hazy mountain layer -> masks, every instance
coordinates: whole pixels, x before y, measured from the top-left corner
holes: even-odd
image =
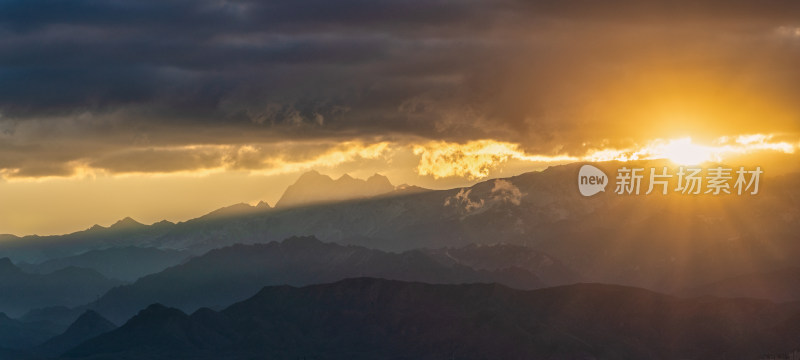
[[[49,260],[40,264],[18,264],[24,271],[39,273],[47,273],[69,267],[76,267],[92,269],[107,277],[127,281],[133,281],[142,276],[162,271],[166,268],[180,263],[188,257],[188,255],[175,250],[128,246],[89,251],[79,255]]]
[[[580,276],[557,259],[547,254],[525,246],[505,244],[485,245],[473,245],[457,247],[434,249],[427,249],[421,250],[437,261],[446,264],[461,264],[477,270],[488,270],[492,271],[514,267],[524,269],[536,275],[548,286],[552,286],[576,283],[581,281]]]
[[[0,312],[0,355],[4,354],[1,349],[13,349],[17,350],[31,348],[40,344],[59,333],[50,324],[43,322],[24,322],[14,319],[9,318],[6,314]]]
[[[275,241],[297,235],[313,235],[322,240],[361,245],[382,250],[400,251],[418,248],[460,247],[470,244],[511,244],[522,245],[552,255],[584,280],[633,285],[667,291],[675,291],[740,275],[769,271],[794,265],[800,253],[800,176],[764,177],[759,195],[696,196],[676,194],[665,196],[656,193],[647,195],[616,195],[611,183],[606,191],[589,198],[582,197],[577,190],[577,174],[580,164],[570,164],[508,178],[484,181],[469,188],[397,194],[321,205],[273,209],[225,217],[201,218],[174,225],[164,224],[125,230],[100,229],[57,237],[11,239],[0,243],[0,255],[21,258],[128,244],[182,250],[198,255],[212,249],[239,243],[248,244]],[[612,163],[599,164],[609,175],[619,166],[659,167],[661,163]]]
[[[9,257],[15,262],[35,264],[44,262],[48,260],[73,256],[81,254],[91,250],[104,249],[112,247],[140,246],[162,236],[176,224],[166,221],[162,221],[148,226],[137,222],[130,218],[124,218],[108,228],[96,225],[86,230],[64,235],[44,236],[32,235],[21,237],[10,235],[4,235],[0,245],[0,256]]]
[[[0,259],[0,311],[12,316],[19,316],[31,309],[52,306],[77,306],[96,299],[107,291],[122,282],[107,278],[93,270],[71,267],[45,274],[36,274],[28,273],[13,265],[8,258]]]
[[[443,264],[422,251],[412,251],[401,253],[391,253],[354,246],[343,246],[331,243],[324,243],[312,238],[290,238],[281,243],[275,242],[256,245],[238,245],[212,251],[202,256],[194,258],[185,263],[142,278],[132,284],[114,288],[88,307],[121,324],[145,306],[156,302],[188,311],[193,311],[201,307],[224,306],[251,296],[264,286],[281,284],[300,285],[330,282],[352,277],[365,276],[434,283],[457,283],[496,282],[523,289],[539,288],[544,285],[534,273],[518,267],[511,266],[489,270],[475,270],[467,266],[451,263]]]

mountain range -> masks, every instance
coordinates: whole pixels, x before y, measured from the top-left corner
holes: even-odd
[[[14,238],[0,242],[0,255],[19,261],[38,263],[49,259],[76,255],[89,250],[114,247],[137,246],[181,251],[190,256],[200,255],[210,250],[235,244],[254,244],[280,240],[297,235],[313,235],[324,241],[358,245],[386,251],[402,251],[425,248],[463,247],[472,244],[510,244],[523,246],[548,254],[586,280],[630,285],[671,292],[747,274],[772,271],[792,266],[800,252],[796,236],[800,229],[800,178],[797,174],[767,178],[761,192],[755,196],[620,195],[607,191],[588,198],[581,196],[576,188],[577,171],[581,164],[575,163],[503,179],[491,179],[466,188],[430,191],[395,191],[376,196],[331,203],[268,207],[239,206],[225,216],[207,216],[176,224],[162,222],[151,225],[114,226],[59,236]],[[337,182],[317,173],[308,173],[295,184],[299,187],[308,179],[327,178],[326,183]],[[621,163],[609,162],[596,165],[611,175]],[[654,166],[663,164],[648,162],[632,162],[625,166]]]
[[[4,313],[0,313],[0,356],[5,352],[14,353],[14,350],[32,348],[57,335],[61,329],[56,328],[46,321],[26,322],[10,318]]]
[[[37,264],[49,260],[79,255],[90,250],[98,250],[116,247],[138,246],[162,235],[176,224],[165,220],[149,225],[143,224],[127,216],[109,227],[95,225],[85,230],[63,235],[40,236],[34,235],[19,237],[11,235],[2,235],[2,241],[0,241],[0,256],[8,257],[18,263]]]
[[[254,296],[218,312],[204,307],[189,315],[179,310],[158,304],[147,307],[121,327],[86,341],[65,353],[65,357],[79,359],[114,358],[160,359],[181,358],[206,359],[241,359],[260,358],[283,359],[395,359],[399,358],[432,359],[452,358],[467,359],[505,358],[510,359],[544,358],[553,359],[753,359],[768,353],[785,353],[799,347],[800,305],[796,303],[782,305],[760,300],[705,298],[678,298],[641,289],[614,285],[581,284],[528,291],[516,290],[495,284],[437,285],[366,278],[356,278],[328,284],[303,287],[279,286],[265,287]]]
[[[85,307],[94,310],[116,323],[122,323],[148,304],[159,303],[191,312],[203,307],[223,307],[250,296],[266,285],[305,285],[331,282],[353,277],[365,276],[432,283],[499,283],[522,289],[540,288],[546,285],[533,271],[511,265],[494,264],[491,268],[475,269],[460,263],[444,262],[424,251],[393,253],[356,246],[344,246],[332,243],[324,243],[312,237],[293,237],[280,242],[250,245],[236,245],[211,251],[204,255],[190,259],[185,263],[142,278],[131,284],[115,288]],[[571,279],[572,272],[554,263],[547,266],[541,263],[537,270],[555,279]]]
[[[124,246],[90,251],[77,255],[53,259],[37,264],[19,263],[15,265],[28,272],[35,273],[49,273],[69,267],[85,268],[94,270],[109,278],[131,282],[143,276],[161,271],[171,266],[179,264],[189,256],[176,250],[148,247]]]
[[[7,258],[1,258],[0,263],[0,311],[10,316],[18,316],[32,309],[59,305],[64,306],[77,306],[95,300],[113,287],[121,284],[120,281],[107,278],[95,271],[90,269],[71,267],[64,268],[50,273],[42,274],[28,273],[17,267]]]
[[[79,317],[62,333],[49,339],[33,349],[34,353],[44,356],[48,356],[55,357],[90,339],[114,330],[116,326],[95,312],[90,310],[85,312]]]
[[[275,206],[236,204],[181,223],[160,222],[147,226],[127,217],[108,227],[96,226],[81,232],[59,236],[4,237],[0,247],[0,297],[0,357],[10,359],[80,358],[150,358],[243,359],[264,356],[272,358],[402,358],[701,359],[705,358],[754,359],[765,354],[787,354],[800,348],[800,273],[795,266],[800,247],[795,238],[800,228],[800,175],[771,177],[758,196],[624,196],[608,191],[586,198],[575,190],[578,163],[502,179],[492,179],[462,189],[430,190],[394,186],[383,176],[358,181],[346,175],[336,180],[318,173],[304,174]],[[611,175],[615,163],[597,165]]]
[[[372,197],[389,193],[395,190],[395,186],[392,185],[387,177],[375,174],[365,180],[357,179],[345,174],[335,180],[328,176],[312,170],[301,175],[298,180],[287,188],[276,204],[276,208],[282,208],[313,204],[326,203]]]

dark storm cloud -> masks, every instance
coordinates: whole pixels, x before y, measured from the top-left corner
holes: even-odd
[[[460,141],[488,137],[522,143],[529,151],[579,150],[580,144],[623,132],[646,114],[666,106],[656,96],[673,99],[672,108],[719,115],[690,99],[716,93],[717,106],[741,105],[740,94],[751,92],[767,95],[786,120],[775,128],[797,119],[798,110],[793,103],[800,94],[800,37],[793,32],[800,24],[800,4],[796,1],[632,1],[396,0],[229,1],[219,0],[152,1],[26,0],[0,2],[0,125],[5,143],[39,150],[0,153],[0,168],[17,168],[34,173],[62,174],[65,163],[82,159],[107,169],[129,171],[147,167],[151,153],[133,151],[115,160],[102,154],[139,144],[164,146],[200,143],[246,143],[254,139],[365,136],[380,134],[403,134]],[[212,158],[180,152],[159,163],[165,172],[186,165],[211,166]],[[18,158],[37,158],[36,164]]]
[[[394,73],[393,66],[407,63],[411,59],[432,65],[447,59],[425,59],[447,49],[447,45],[416,43],[427,38],[423,35],[402,35],[406,30],[416,32],[422,27],[443,28],[466,21],[476,22],[478,11],[490,11],[490,4],[465,2],[449,6],[445,2],[415,1],[388,3],[365,1],[341,2],[318,1],[314,2],[154,1],[131,2],[111,1],[19,1],[0,4],[1,39],[0,72],[0,106],[7,117],[21,118],[83,111],[110,112],[123,105],[157,109],[165,121],[185,120],[244,121],[263,122],[263,113],[277,105],[294,109],[287,116],[271,118],[269,124],[295,123],[299,119],[316,123],[338,115],[351,104],[368,101],[380,114],[386,105],[396,108],[402,99],[434,84],[426,84],[424,70]]]

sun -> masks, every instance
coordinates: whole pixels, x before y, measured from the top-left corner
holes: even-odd
[[[690,137],[681,138],[670,140],[664,144],[658,147],[654,151],[658,157],[667,159],[678,165],[696,165],[712,160],[713,149],[709,147],[693,143]]]

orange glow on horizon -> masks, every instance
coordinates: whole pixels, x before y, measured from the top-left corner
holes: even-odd
[[[694,143],[691,137],[685,137],[674,139],[657,139],[649,142],[644,146],[636,148],[618,149],[613,148],[594,150],[585,156],[582,160],[595,162],[610,161],[621,161],[666,159],[678,165],[696,165],[711,161],[719,162],[736,155],[754,154],[760,152],[769,151],[787,154],[794,154],[796,150],[800,146],[800,142],[774,141],[775,135],[753,134],[730,137],[719,137],[711,145]]]

